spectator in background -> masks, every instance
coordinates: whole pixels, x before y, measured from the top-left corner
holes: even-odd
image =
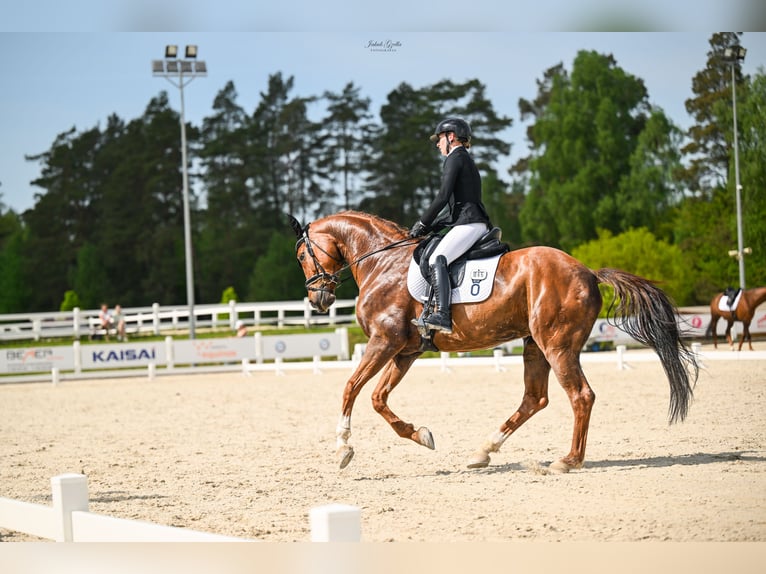
[[[101,308],[99,312],[99,316],[100,328],[103,329],[104,333],[105,340],[109,340],[109,330],[113,328],[113,318],[108,309],[108,305],[105,303],[101,303]]]
[[[114,309],[114,314],[112,318],[113,325],[116,326],[116,331],[118,340],[123,341],[127,341],[127,338],[125,334],[125,317],[122,311],[121,305],[117,304]]]
[[[243,321],[242,320],[238,320],[235,325],[236,336],[239,337],[245,337],[247,334],[247,328]]]

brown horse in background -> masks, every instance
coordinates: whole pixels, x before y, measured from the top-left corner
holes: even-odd
[[[711,322],[708,328],[708,333],[712,332],[714,348],[717,348],[717,323],[722,317],[727,323],[725,334],[726,340],[732,350],[734,345],[731,336],[731,330],[735,321],[743,322],[743,334],[739,341],[738,351],[741,351],[744,341],[747,340],[749,349],[753,351],[750,329],[749,329],[757,307],[766,300],[766,286],[743,290],[735,311],[721,311],[719,307],[720,300],[727,294],[721,292],[713,298],[710,304]]]
[[[468,462],[470,469],[488,466],[490,457],[530,417],[547,406],[549,373],[553,371],[570,400],[574,415],[573,439],[569,453],[550,467],[553,472],[566,472],[583,466],[590,416],[595,396],[583,372],[579,358],[602,306],[599,282],[613,286],[616,297],[609,310],[612,321],[638,341],[655,349],[661,361],[670,385],[669,422],[685,419],[698,373],[697,359],[680,338],[676,308],[662,291],[646,279],[615,269],[592,270],[562,251],[546,247],[533,247],[505,253],[500,260],[490,299],[480,303],[453,305],[453,333],[436,333],[433,340],[440,351],[467,351],[491,348],[522,336],[525,391],[519,408],[481,445]],[[435,443],[429,430],[401,420],[387,405],[388,397],[422,353],[420,333],[410,320],[420,315],[423,305],[409,294],[406,281],[408,268],[417,240],[407,239],[407,230],[389,221],[356,211],[327,216],[303,227],[290,215],[290,221],[297,236],[296,255],[305,275],[309,301],[322,313],[335,302],[335,288],[342,280],[339,274],[348,269],[359,287],[356,317],[368,340],[362,359],[344,388],[340,419],[336,428],[337,452],[341,469],[353,458],[353,447],[349,444],[352,408],[360,390],[373,376],[382,371],[372,395],[372,406],[400,436],[432,449]]]

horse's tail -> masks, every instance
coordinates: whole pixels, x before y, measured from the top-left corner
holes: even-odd
[[[679,330],[677,309],[668,296],[651,281],[621,270],[605,268],[594,272],[600,282],[611,285],[615,292],[615,298],[611,303],[607,314],[611,323],[624,331],[637,341],[653,348],[659,357],[669,382],[670,392],[669,419],[671,423],[685,419],[693,396],[693,387],[698,379],[699,367],[694,353],[681,338]]]
[[[712,336],[713,324],[713,319],[711,315],[711,319],[706,329],[705,334],[705,338],[708,338]]]

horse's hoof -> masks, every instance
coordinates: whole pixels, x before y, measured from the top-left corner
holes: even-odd
[[[429,429],[425,427],[420,427],[416,434],[416,442],[432,450],[436,449],[433,437]]]
[[[570,470],[582,468],[583,464],[582,462],[573,464],[568,463],[563,459],[552,463],[549,467],[549,472],[552,474],[564,474],[569,472]]]
[[[484,468],[488,466],[490,461],[490,457],[489,454],[483,451],[478,451],[473,453],[467,465],[468,468],[473,469],[480,468]]]
[[[339,465],[340,469],[344,469],[350,462],[353,459],[354,453],[353,447],[349,445],[344,445],[339,447],[337,451],[340,461]]]
[[[549,467],[549,472],[552,474],[564,474],[569,472],[570,468],[568,464],[563,461],[559,460],[560,461],[553,462]]]

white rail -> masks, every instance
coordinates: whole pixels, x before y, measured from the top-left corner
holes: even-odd
[[[83,474],[62,474],[51,479],[53,506],[41,505],[0,497],[0,527],[13,531],[62,542],[252,542],[257,540],[226,536],[176,527],[160,525],[149,522],[118,518],[90,512],[87,479]],[[361,511],[357,507],[335,504],[312,508],[310,512],[311,542],[359,542],[361,538]]]
[[[296,325],[308,328],[313,325],[341,325],[355,322],[356,299],[337,300],[326,314],[320,314],[313,310],[306,297],[301,301],[249,302],[232,301],[226,304],[195,305],[194,309],[195,327],[200,328],[223,329],[234,330],[237,319],[242,321],[248,326],[276,326],[280,327]],[[27,313],[0,315],[0,341],[21,340],[36,340],[70,337],[77,339],[103,334],[100,328],[97,309],[84,310],[77,308],[69,312]],[[189,329],[189,309],[185,306],[162,306],[156,303],[148,307],[123,308],[127,333],[160,335],[167,332]]]

